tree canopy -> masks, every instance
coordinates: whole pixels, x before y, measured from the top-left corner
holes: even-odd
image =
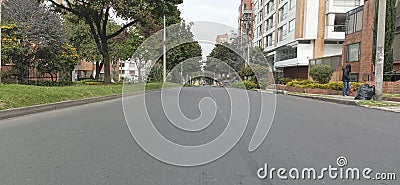
[[[89,26],[91,35],[95,42],[97,49],[102,56],[104,66],[105,78],[105,83],[111,83],[110,68],[110,64],[111,60],[109,50],[109,40],[116,37],[127,29],[132,26],[140,27],[144,35],[150,35],[159,29],[162,22],[162,17],[164,14],[168,15],[168,24],[178,23],[180,19],[180,13],[176,6],[182,2],[182,0],[166,0],[161,3],[157,0],[132,0],[128,1],[112,0],[84,1],[86,0],[65,0],[63,4],[59,4],[54,0],[45,0],[42,2],[51,2],[54,6],[60,10],[69,12],[81,19]],[[109,30],[110,17],[113,12],[117,17],[126,21],[126,23],[116,30]]]

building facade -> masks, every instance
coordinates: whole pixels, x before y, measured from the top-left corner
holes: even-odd
[[[254,34],[253,45],[262,47],[274,61],[274,69],[281,73],[281,77],[298,78],[308,79],[308,67],[311,60],[321,60],[342,54],[342,46],[345,36],[345,30],[346,12],[363,4],[363,0],[253,0],[252,5],[254,16]]]
[[[216,42],[218,44],[228,43],[231,44],[233,42],[234,36],[227,34],[220,34],[222,35],[217,35]]]
[[[344,65],[348,64],[352,65],[351,80],[360,82],[373,81],[375,76],[374,71],[374,64],[375,58],[373,58],[374,42],[374,33],[375,21],[377,6],[377,0],[365,0],[364,5],[347,12],[346,31],[345,41],[343,45],[343,54],[342,59]],[[393,51],[394,63],[392,73],[400,73],[400,11],[399,4],[400,0],[398,0],[396,4],[397,8],[397,21],[395,37],[392,47]],[[390,73],[385,75],[391,75]]]

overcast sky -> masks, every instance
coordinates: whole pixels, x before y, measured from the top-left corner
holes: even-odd
[[[181,17],[187,22],[195,22],[192,31],[194,34],[196,40],[203,40],[211,41],[215,42],[216,36],[220,34],[230,33],[232,31],[236,31],[238,24],[238,9],[240,4],[240,0],[183,0],[183,4],[179,5],[179,9],[181,12]],[[214,43],[199,42],[203,50],[203,56],[208,55],[211,51],[214,45]],[[215,23],[208,23],[203,21],[210,21]],[[197,23],[196,21],[202,21]]]
[[[188,22],[199,21],[212,21],[224,24],[234,28],[237,28],[238,13],[238,9],[240,4],[240,0],[183,0],[183,4],[179,5],[179,8],[182,14],[181,15],[184,20]]]

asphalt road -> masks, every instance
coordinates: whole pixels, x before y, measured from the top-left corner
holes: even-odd
[[[250,113],[249,124],[241,140],[231,151],[216,161],[197,167],[180,167],[160,162],[146,153],[134,140],[125,121],[121,99],[114,100],[36,114],[0,121],[0,184],[9,185],[115,185],[119,184],[148,185],[274,185],[288,184],[293,185],[347,184],[356,185],[400,185],[400,180],[377,181],[373,180],[331,180],[327,177],[321,180],[280,180],[275,175],[273,179],[259,179],[256,171],[266,163],[273,168],[300,168],[312,167],[318,169],[326,168],[330,165],[337,166],[336,158],[344,155],[348,161],[347,167],[370,168],[377,172],[395,172],[398,180],[400,175],[400,114],[393,113],[359,107],[342,105],[295,97],[249,92],[250,102]],[[200,132],[184,132],[169,124],[161,108],[159,91],[145,96],[148,113],[156,128],[165,138],[183,145],[201,145],[218,137],[227,125],[231,107],[228,95],[223,88],[202,88],[186,88],[181,91],[179,104],[184,114],[188,117],[194,119],[200,116],[198,104],[202,98],[209,97],[215,100],[218,110],[213,123]],[[273,124],[268,137],[256,151],[249,153],[248,146],[258,120],[261,95],[268,103],[277,99],[276,111]],[[143,95],[124,98],[124,102],[141,110],[145,110],[140,101]],[[243,112],[249,107],[243,106]]]

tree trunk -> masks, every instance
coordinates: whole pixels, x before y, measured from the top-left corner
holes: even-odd
[[[95,80],[98,81],[99,81],[100,77],[100,74],[101,70],[103,67],[104,62],[96,62],[96,69]]]
[[[107,39],[103,39],[102,42],[102,46],[103,52],[101,52],[102,56],[103,56],[104,74],[104,82],[105,84],[109,84],[111,83],[110,66],[110,58],[108,48],[108,44]]]

